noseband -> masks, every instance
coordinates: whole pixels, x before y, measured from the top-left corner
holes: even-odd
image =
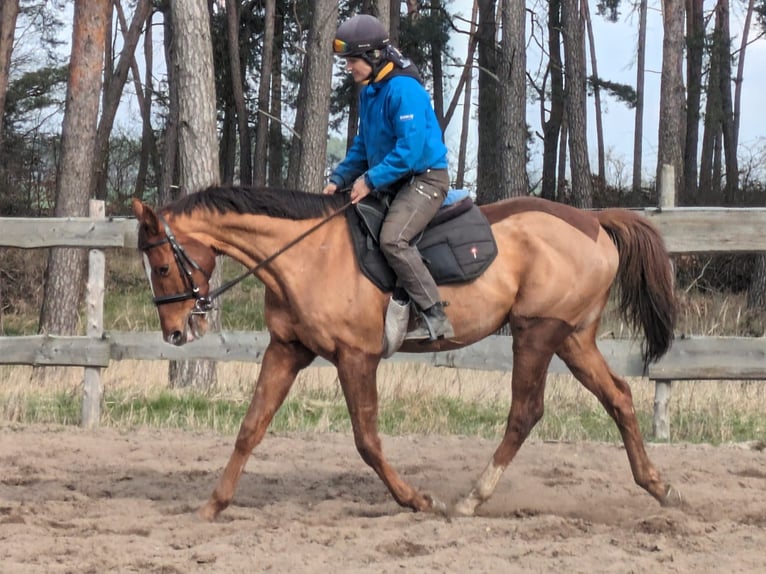
[[[197,262],[193,260],[178,242],[164,217],[158,214],[158,219],[162,223],[166,236],[159,241],[145,245],[142,250],[145,252],[151,249],[169,243],[186,288],[185,292],[154,297],[153,302],[157,306],[194,299],[196,303],[191,314],[204,314],[212,310],[212,298],[201,295],[199,286],[194,282],[193,273],[195,269],[199,271],[209,280],[210,276]]]

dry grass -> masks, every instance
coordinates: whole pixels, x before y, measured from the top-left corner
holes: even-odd
[[[510,374],[430,367],[415,364],[385,363],[380,367],[378,382],[381,406],[381,427],[389,434],[424,433],[478,434],[498,437],[503,431],[510,401]],[[102,373],[105,392],[102,425],[129,428],[144,426],[175,427],[235,434],[249,399],[260,365],[249,363],[218,363],[218,387],[205,394],[167,388],[167,363],[163,362],[116,361]],[[766,386],[762,382],[714,381],[686,381],[673,384],[670,408],[672,440],[717,443],[747,440],[766,441]],[[52,422],[78,424],[82,369],[57,369],[57,375],[40,384],[29,367],[0,367],[0,420],[6,423]],[[546,394],[546,413],[532,436],[553,440],[620,440],[616,427],[591,394],[569,376],[549,376]],[[279,430],[348,431],[348,419],[335,371],[330,367],[315,367],[302,371],[274,426]],[[654,387],[647,379],[631,379],[635,407],[645,436],[651,435]]]

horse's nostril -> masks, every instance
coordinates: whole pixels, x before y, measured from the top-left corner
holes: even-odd
[[[183,335],[181,331],[176,330],[169,335],[167,339],[169,343],[177,346],[183,344]]]

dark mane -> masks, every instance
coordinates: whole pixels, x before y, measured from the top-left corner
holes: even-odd
[[[326,195],[279,188],[262,188],[243,186],[212,186],[204,190],[198,191],[169,204],[163,208],[175,214],[188,214],[198,209],[206,209],[216,211],[223,214],[232,212],[240,214],[255,214],[295,220],[324,217],[342,206],[349,201],[347,194]]]

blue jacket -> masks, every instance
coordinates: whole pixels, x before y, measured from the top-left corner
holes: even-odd
[[[368,183],[375,192],[395,191],[391,186],[404,179],[423,172],[428,168],[447,169],[447,149],[442,140],[442,132],[432,106],[429,94],[416,78],[406,75],[395,75],[371,83],[361,89],[360,98],[358,132],[345,158],[335,169],[329,179],[340,188],[351,186],[360,175],[364,174]]]

